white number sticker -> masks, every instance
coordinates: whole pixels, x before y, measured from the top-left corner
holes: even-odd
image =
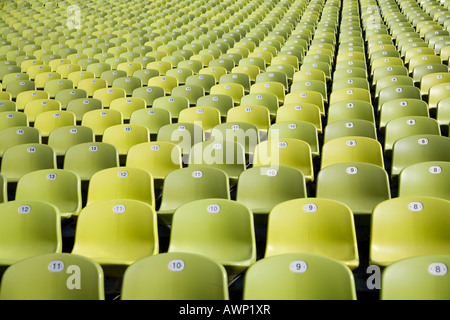
[[[19,129],[15,132],[19,135],[25,134],[24,133],[25,131],[23,129]]]
[[[357,167],[348,167],[346,170],[347,173],[350,174],[357,174],[358,172],[358,171]]]
[[[312,203],[311,203],[304,205],[304,211],[310,213],[312,213],[317,211],[317,205]]]
[[[419,212],[423,210],[423,204],[419,202],[410,202],[408,206],[409,210],[415,212]]]
[[[215,143],[213,146],[213,147],[215,150],[219,150],[222,149],[222,144],[220,143]]]
[[[55,260],[55,261],[50,262],[48,266],[49,271],[54,272],[59,272],[63,271],[65,267],[64,262],[59,260]]]
[[[152,145],[151,148],[152,151],[159,151],[160,150],[160,146],[158,145]]]
[[[303,273],[307,271],[307,265],[305,261],[292,261],[290,265],[290,270],[295,273]]]
[[[98,146],[90,146],[89,149],[89,151],[94,152],[98,151]]]
[[[296,129],[297,127],[298,126],[294,123],[290,124],[288,126],[289,129]]]
[[[287,142],[283,141],[281,143],[280,141],[278,145],[279,147],[280,148],[286,148],[288,146]]]
[[[192,174],[193,177],[196,178],[201,178],[203,176],[203,172],[201,171],[194,171]]]
[[[435,276],[442,276],[447,274],[448,270],[447,266],[443,263],[431,263],[428,268],[429,273]]]
[[[169,263],[168,267],[170,271],[175,272],[179,272],[185,269],[185,264],[183,260],[175,259],[177,260],[171,260]]]
[[[355,140],[348,140],[346,144],[351,147],[356,146],[356,144],[357,144]]]
[[[277,175],[277,170],[273,169],[270,169],[266,171],[266,175],[270,177],[273,177]]]
[[[354,127],[354,123],[352,122],[347,122],[345,125],[346,128],[353,128]]]
[[[236,124],[234,126],[233,124],[231,128],[234,130],[239,130],[240,128],[240,126]]]
[[[432,166],[429,168],[429,172],[433,174],[440,174],[442,172],[442,168],[439,166]]]
[[[127,178],[129,174],[128,171],[121,171],[118,173],[118,177],[121,178]]]
[[[127,125],[124,129],[125,132],[131,132],[132,130],[132,128],[128,126]]]
[[[53,173],[49,173],[46,178],[48,179],[46,180],[56,180],[57,176],[57,174]]]
[[[216,213],[220,212],[220,208],[221,209],[219,205],[217,204],[212,204],[207,207],[207,211],[210,213]]]
[[[27,150],[27,152],[31,153],[35,153],[36,152],[36,148],[34,147],[29,147]]]
[[[408,121],[407,119],[407,124],[410,125],[415,125],[416,123],[417,122],[413,119],[409,119]]]
[[[418,143],[421,145],[427,145],[429,141],[427,140],[429,139],[423,138],[422,138],[418,140]]]
[[[116,213],[121,213],[125,212],[126,208],[125,205],[119,204],[117,206],[116,204],[113,208],[113,211]]]
[[[27,214],[31,212],[31,207],[28,205],[23,205],[18,208],[18,212],[22,214]]]
[[[186,127],[184,126],[179,126],[178,129],[180,131],[185,131],[186,129]]]

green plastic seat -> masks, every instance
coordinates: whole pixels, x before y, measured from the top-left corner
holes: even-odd
[[[227,272],[223,266],[217,262],[205,256],[193,253],[183,252],[174,252],[172,253],[161,253],[157,255],[140,259],[128,267],[124,275],[121,291],[121,300],[229,300],[228,281]]]
[[[311,253],[326,256],[340,261],[353,270],[359,266],[359,258],[357,241],[353,213],[348,206],[338,201],[315,197],[317,198],[308,198],[288,200],[275,206],[269,214],[266,248],[264,257],[269,257],[289,253]]]
[[[271,140],[281,138],[292,138],[301,140],[306,142],[310,145],[312,157],[318,157],[320,154],[320,148],[318,134],[318,130],[314,124],[306,121],[296,120],[290,121],[284,121],[275,123],[270,126],[268,130],[267,139]]]
[[[16,263],[7,269],[3,276],[0,291],[0,300],[105,300],[104,278],[103,271],[99,264],[88,258],[68,253],[50,253],[48,254],[39,254]]]
[[[370,121],[361,119],[349,119],[347,120],[338,120],[326,125],[324,131],[324,135],[323,142],[325,143],[335,138],[343,137],[348,136],[361,136],[371,138],[377,140],[377,132],[374,123]]]
[[[253,165],[254,167],[265,166],[269,166],[276,167],[280,165],[289,166],[296,168],[302,172],[307,183],[314,181],[314,174],[312,157],[310,145],[306,142],[301,140],[290,138],[284,138],[282,139],[266,140],[259,143],[255,148]]]
[[[227,140],[223,140],[216,136],[212,139],[194,144],[190,151],[188,166],[207,165],[222,170],[227,174],[230,181],[230,186],[234,186],[236,183],[239,176],[246,168],[246,159],[244,146],[237,142]]]
[[[343,101],[330,105],[327,111],[327,125],[335,121],[345,120],[352,119],[360,119],[369,121],[375,123],[375,114],[374,109],[371,103],[364,101],[356,101],[351,100],[347,101]]]
[[[448,176],[447,176],[450,169],[450,163],[445,161],[424,161],[405,167],[400,173],[398,181],[398,189],[399,196],[428,196],[450,200],[450,188]]]
[[[448,213],[450,206],[450,201],[433,197],[421,196],[406,196],[391,199],[383,202],[376,206],[372,214],[370,245],[369,258],[370,264],[374,264],[382,267],[386,267],[397,261],[416,256],[435,254],[443,254],[448,255],[450,251],[448,232],[447,226],[450,221]]]
[[[79,175],[82,182],[86,182],[89,181],[93,174],[96,172],[106,168],[115,167],[119,166],[119,156],[116,147],[110,144],[102,142],[87,142],[74,145],[67,150],[64,159],[63,168],[74,172]]]
[[[173,122],[177,122],[180,112],[185,109],[189,108],[190,103],[188,98],[183,96],[166,96],[164,97],[159,97],[154,100],[152,106],[154,108],[161,108],[169,111]]]
[[[208,257],[223,265],[227,271],[228,278],[232,279],[246,270],[256,261],[256,246],[254,226],[252,212],[244,205],[228,199],[218,199],[210,198],[190,202],[183,205],[176,210],[173,217],[168,253],[181,252],[197,253]]]
[[[56,161],[56,155],[52,147],[44,144],[36,143],[28,143],[14,146],[7,149],[3,154],[0,172],[7,178],[8,183],[10,182],[17,183],[21,177],[27,173],[38,170],[45,169],[56,169],[57,166]]]
[[[385,154],[391,152],[394,144],[397,140],[406,137],[414,135],[425,134],[432,134],[439,135],[441,134],[440,127],[436,119],[430,117],[422,116],[408,116],[406,117],[402,117],[391,120],[386,124],[385,129],[384,150]]]
[[[5,151],[10,147],[17,145],[31,143],[41,143],[41,135],[39,130],[33,127],[25,126],[15,126],[13,127],[7,128],[0,130],[0,136],[5,137],[0,142],[0,157],[2,157]]]
[[[330,199],[344,203],[349,206],[352,211],[355,215],[355,219],[357,223],[366,221],[370,223],[370,216],[374,207],[379,203],[391,198],[390,185],[389,176],[385,169],[373,164],[360,162],[344,162],[328,166],[322,169],[318,172],[316,186],[316,196],[320,198],[325,198]]]
[[[134,199],[148,204],[153,207],[155,206],[155,195],[153,178],[149,172],[143,169],[134,167],[120,166],[122,167],[113,167],[100,170],[93,174],[89,182],[89,187],[87,193],[86,205],[89,205],[95,202],[107,200],[120,199]]]
[[[416,116],[429,117],[429,112],[428,105],[425,101],[417,99],[396,99],[389,101],[385,102],[381,107],[380,112],[379,127],[380,131],[384,132],[387,123],[392,120],[403,117],[409,116],[413,117]]]
[[[4,175],[0,173],[0,204],[9,200],[8,197],[7,181]]]
[[[227,174],[222,170],[205,165],[201,166],[196,166],[177,169],[170,172],[165,177],[163,186],[160,206],[157,212],[160,219],[167,225],[171,225],[173,215],[177,208],[184,204],[195,200],[211,198],[215,198],[230,199],[230,184]]]
[[[378,141],[372,138],[357,136],[347,136],[333,139],[323,144],[321,159],[321,169],[329,165],[344,162],[365,162],[374,164],[384,168],[384,162],[382,146]]]
[[[297,198],[306,198],[307,194],[305,178],[302,172],[296,168],[281,165],[277,166],[261,166],[250,168],[241,173],[236,188],[236,201],[245,205],[251,210],[254,216],[255,224],[259,225],[261,224],[266,225],[269,213],[274,206],[285,201]]]
[[[423,135],[415,135],[399,139],[394,143],[392,151],[392,158],[391,177],[397,177],[404,168],[412,164],[428,161],[449,161],[450,157],[450,152],[449,145],[450,141],[448,137],[437,135],[421,134]]]
[[[243,290],[243,300],[356,300],[356,291],[354,278],[352,272],[346,265],[339,261],[325,256],[308,253],[290,253],[266,258],[259,260],[247,270]]]
[[[33,256],[46,253],[58,253],[62,251],[61,219],[58,208],[51,204],[40,200],[16,200],[5,202],[0,205],[0,209],[2,213],[0,216],[1,221],[0,226],[1,230],[0,237],[0,267],[3,271],[11,265],[23,259]]]
[[[131,199],[115,199],[95,202],[83,208],[78,217],[76,227],[74,244],[71,253],[85,256],[94,260],[102,266],[106,276],[122,276],[127,267],[139,259],[159,253],[159,244],[156,212],[149,204]]]
[[[45,169],[33,171],[24,175],[18,180],[15,196],[15,200],[41,200],[52,204],[56,206],[62,219],[69,218],[78,215],[82,208],[81,180],[77,174],[71,171],[62,169]]]
[[[450,255],[446,254],[433,254],[407,258],[394,263],[385,268],[382,274],[381,283],[380,300],[448,300],[450,297],[448,267],[450,264]]]
[[[322,125],[322,117],[320,109],[316,104],[304,102],[298,102],[300,103],[287,104],[283,105],[277,110],[276,119],[276,123],[280,123],[288,121],[304,121],[310,123],[314,125],[318,133],[322,133],[323,128]]]
[[[109,143],[116,147],[120,157],[126,157],[129,149],[134,145],[139,143],[150,142],[150,137],[149,130],[144,126],[136,124],[119,124],[106,128],[103,134],[102,142]]]

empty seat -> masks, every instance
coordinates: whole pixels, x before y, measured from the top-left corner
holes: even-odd
[[[450,263],[450,256],[447,254],[431,254],[403,259],[388,266],[383,272],[381,279],[381,283],[380,300],[448,300],[450,295],[449,289],[448,266]]]
[[[78,215],[82,207],[81,181],[78,175],[72,171],[61,169],[43,169],[30,172],[22,176],[18,181],[15,195],[15,199],[24,201],[31,200],[38,200],[45,201],[54,205],[57,207],[61,218],[70,218]]]
[[[137,261],[127,269],[124,275],[121,291],[121,300],[228,300],[229,298],[227,273],[224,267],[219,263],[203,255],[186,252],[174,252],[172,253],[161,253],[157,255],[144,258]],[[177,286],[172,286],[171,283],[177,283]]]
[[[404,168],[400,173],[398,181],[398,188],[399,196],[427,196],[440,198],[450,200],[450,191],[449,180],[447,176],[450,166],[450,162],[440,161],[426,161],[412,164]]]
[[[21,144],[34,143],[41,143],[41,135],[39,130],[35,128],[26,126],[15,126],[13,127],[7,128],[0,130],[0,135],[3,139],[0,142],[0,157],[2,157],[5,151],[10,147]]]
[[[56,111],[47,111],[39,113],[34,120],[34,127],[38,129],[41,133],[42,137],[48,138],[51,132],[55,129],[68,126],[76,126],[76,116],[72,112],[65,110],[58,110]]]
[[[448,255],[450,246],[447,229],[449,218],[448,212],[450,204],[448,200],[424,196],[409,196],[394,198],[380,203],[374,210],[372,216],[371,230],[370,263],[384,267],[388,266],[397,261],[411,257],[423,255],[436,254],[441,254]]]
[[[344,162],[327,166],[318,172],[316,184],[316,196],[320,198],[325,198],[335,200],[344,203],[349,206],[354,214],[357,222],[369,222],[373,208],[380,202],[390,199],[391,195],[389,176],[385,169],[371,163],[355,162]]]
[[[147,107],[146,102],[143,98],[135,97],[126,97],[124,98],[120,98],[113,100],[110,104],[109,109],[114,110],[121,112],[124,121],[125,121],[129,122],[132,114],[134,111],[144,109]]]
[[[106,129],[112,126],[117,125],[123,124],[123,117],[120,111],[100,108],[98,109],[91,110],[84,113],[81,121],[81,125],[91,128],[93,130],[96,137],[101,138],[103,135]]]
[[[265,258],[259,260],[247,270],[243,290],[243,300],[250,300],[356,300],[356,289],[353,275],[350,269],[343,263],[335,259],[320,255],[308,253],[291,253]]]
[[[178,118],[181,111],[185,109],[189,108],[189,99],[185,97],[181,96],[168,96],[156,98],[153,102],[152,107],[156,109],[157,108],[165,109],[170,112],[170,115],[173,122],[178,122]]]
[[[448,137],[437,135],[422,134],[424,135],[415,135],[399,139],[394,144],[392,151],[392,158],[391,177],[395,177],[399,175],[402,169],[412,164],[427,161],[450,161],[450,153],[448,148],[450,141]]]
[[[203,199],[189,202],[179,207],[174,213],[168,252],[187,252],[200,254],[208,257],[221,264],[226,268],[229,279],[233,279],[237,275],[244,271],[256,261],[256,245],[253,219],[251,211],[244,205],[228,199],[219,199]],[[215,233],[210,231],[215,229]]]
[[[152,175],[146,170],[140,168],[121,166],[123,167],[114,167],[108,168],[95,172],[90,179],[87,195],[87,200],[86,205],[89,205],[95,202],[107,200],[120,199],[132,199],[144,202],[154,207],[155,205],[155,199],[153,179]]]
[[[274,206],[285,201],[297,198],[306,198],[307,194],[305,178],[302,172],[296,168],[280,165],[278,166],[262,166],[250,168],[240,174],[236,188],[236,201],[245,205],[251,210],[254,216],[255,225],[266,225],[269,213]]]
[[[42,253],[13,264],[4,274],[0,290],[0,300],[105,300],[105,294],[103,270],[99,264],[88,258],[68,253],[50,253],[46,254]],[[31,281],[34,286],[29,286]]]
[[[321,198],[305,198],[303,199],[295,199],[286,201],[275,206],[269,214],[268,222],[267,242],[264,257],[274,256],[289,253],[311,253],[326,256],[340,261],[347,265],[352,270],[359,266],[359,258],[354,219],[351,209],[346,205],[340,202],[333,200]]]
[[[17,200],[3,203],[0,204],[0,209],[2,213],[0,216],[1,221],[0,225],[1,231],[0,235],[1,239],[0,244],[0,264],[2,271],[11,265],[23,259],[40,254],[51,253],[60,253],[62,250],[62,243],[61,224],[59,212],[57,208],[49,203],[38,200]]]
[[[162,193],[160,206],[158,210],[158,216],[166,225],[171,225],[173,214],[178,207],[193,200],[212,198],[230,199],[230,187],[228,175],[222,170],[204,165],[177,169],[170,172],[165,176]]]
[[[149,130],[145,127],[141,125],[133,124],[119,124],[106,128],[103,134],[102,142],[109,143],[115,146],[120,156],[126,157],[129,149],[134,145],[140,143],[149,142],[150,140]]]
[[[56,155],[52,147],[44,144],[36,143],[29,143],[27,144],[22,144],[8,148],[3,154],[1,166],[1,173],[6,177],[8,182],[18,182],[23,175],[30,172],[43,169],[55,169],[57,165],[56,162]]]
[[[384,168],[384,162],[382,146],[378,141],[372,138],[357,136],[347,136],[333,139],[323,144],[321,156],[321,169],[329,165],[344,162],[365,162],[374,164]]]
[[[374,123],[370,121],[361,119],[349,119],[347,120],[341,120],[335,121],[325,126],[324,133],[324,138],[323,142],[325,143],[335,138],[343,137],[348,136],[361,136],[371,138],[377,140],[377,132]]]
[[[301,140],[290,138],[281,138],[283,139],[267,140],[261,142],[255,147],[253,167],[268,166],[276,167],[280,165],[289,166],[296,168],[302,172],[307,183],[314,180],[314,173],[311,149],[308,143]]]

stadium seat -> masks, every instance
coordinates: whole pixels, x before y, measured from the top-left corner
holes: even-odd
[[[177,208],[184,204],[195,200],[211,198],[230,199],[230,187],[228,175],[222,170],[205,165],[201,166],[182,168],[170,171],[165,177],[162,190],[161,203],[157,212],[160,219],[167,225],[171,225],[174,213]]]
[[[316,127],[318,133],[322,133],[322,118],[320,108],[316,105],[311,103],[303,102],[293,104],[286,104],[280,107],[277,111],[276,119],[276,123],[280,123],[288,121],[303,121],[308,122],[312,124]]]
[[[383,270],[381,280],[380,300],[448,300],[450,294],[448,288],[448,266],[450,263],[450,256],[447,254],[431,254],[403,259],[390,265]]]
[[[147,203],[153,207],[155,206],[155,199],[153,179],[152,175],[147,171],[140,168],[123,166],[121,167],[113,167],[101,170],[93,174],[90,180],[87,195],[87,200],[86,205],[89,205],[95,202],[107,200],[122,199],[132,199]]]
[[[179,207],[174,213],[171,231],[171,235],[168,252],[187,252],[200,254],[208,257],[223,265],[227,271],[228,278],[232,279],[239,274],[243,272],[256,261],[256,246],[254,226],[252,213],[246,206],[229,199],[202,199],[187,203]],[[217,230],[212,234],[211,230]]]
[[[319,198],[326,198],[344,203],[349,206],[352,211],[355,215],[355,220],[357,223],[362,222],[370,222],[370,216],[374,207],[379,203],[391,198],[390,182],[388,173],[382,168],[376,165],[370,163],[356,162],[344,162],[334,164],[321,169],[318,173],[316,184],[316,196]]]
[[[356,300],[356,290],[354,278],[352,271],[343,263],[334,259],[325,256],[308,253],[291,253],[265,258],[259,260],[247,270],[245,280],[243,287],[243,300],[349,300]]]
[[[282,139],[268,140],[260,142],[255,148],[253,167],[268,166],[276,167],[280,165],[289,166],[296,168],[302,172],[307,183],[314,181],[314,173],[311,149],[308,143],[301,140],[290,138],[284,138]]]
[[[33,143],[42,143],[41,135],[39,130],[35,128],[27,126],[15,126],[0,130],[0,136],[4,137],[0,142],[0,157],[2,157],[5,151],[10,147],[22,144]]]
[[[9,200],[8,198],[7,181],[4,175],[0,173],[0,204]]]
[[[190,107],[189,98],[182,96],[164,96],[166,97],[161,97],[154,99],[152,107],[155,108],[161,108],[169,111],[173,122],[178,122],[178,118],[181,111]]]
[[[391,177],[397,177],[404,168],[412,164],[428,161],[449,161],[450,157],[448,146],[450,142],[449,138],[444,136],[436,135],[423,134],[421,135],[415,135],[399,139],[394,143],[392,151],[392,158]]]
[[[377,140],[377,133],[376,128],[374,123],[370,121],[361,119],[350,119],[346,120],[341,120],[335,121],[326,125],[324,131],[323,144],[333,139],[348,136],[361,136],[371,138]]]
[[[137,88],[133,91],[132,96],[133,97],[137,97],[142,98],[146,101],[147,107],[152,107],[154,100],[158,98],[163,97],[165,96],[165,92],[164,88],[156,86],[146,86],[148,87],[143,87]]]
[[[15,196],[15,200],[21,200],[25,201],[32,200],[41,200],[52,204],[58,208],[61,219],[71,218],[73,216],[77,216],[81,210],[82,206],[81,181],[79,177],[76,173],[62,169],[43,169],[30,172],[22,176],[18,181]]]
[[[76,126],[76,116],[72,112],[65,110],[57,110],[55,111],[45,111],[37,114],[34,120],[34,127],[40,131],[42,137],[48,139],[51,132],[55,129],[67,126]]]
[[[228,110],[226,118],[226,122],[247,122],[255,125],[261,133],[266,133],[268,128],[271,123],[270,116],[270,112],[268,108],[264,106],[260,105],[240,105],[235,107]]]
[[[221,169],[227,174],[230,181],[230,186],[234,186],[236,183],[239,176],[246,168],[245,150],[243,145],[237,142],[218,139],[216,136],[215,138],[208,141],[205,141],[194,144],[190,150],[188,166],[193,167],[197,165],[208,165],[214,168]]]
[[[398,190],[399,196],[428,196],[450,200],[447,174],[450,163],[445,161],[424,161],[405,167],[400,173],[398,181]]]
[[[101,265],[107,277],[122,277],[126,268],[139,259],[159,253],[159,244],[156,211],[148,204],[140,201],[129,199],[114,199],[96,202],[83,208],[78,217],[75,234],[75,241],[71,253],[91,258]]]
[[[196,103],[197,108],[198,107],[213,107],[219,110],[221,116],[222,122],[226,121],[226,119],[227,113],[229,109],[233,108],[234,104],[233,98],[230,96],[222,94],[210,94],[199,98]]]
[[[389,101],[385,102],[381,107],[379,117],[379,127],[380,131],[384,133],[385,128],[387,123],[390,121],[398,118],[410,116],[411,117],[419,116],[424,117],[429,117],[429,112],[428,105],[425,101],[417,99],[396,99]]]
[[[289,253],[309,253],[318,254],[339,260],[353,270],[359,266],[359,258],[357,241],[353,213],[348,206],[340,202],[333,200],[321,198],[306,198],[302,199],[294,199],[283,202],[277,205],[270,211],[267,224],[268,224],[267,241],[264,257],[269,257]],[[339,241],[339,246],[336,246],[336,241]]]
[[[92,97],[101,101],[104,108],[109,108],[112,101],[119,98],[123,98],[127,96],[127,93],[125,89],[118,87],[113,87],[109,88],[107,87],[103,87],[105,88],[100,88],[95,90],[92,95]]]
[[[59,212],[57,208],[49,203],[38,200],[17,200],[5,202],[0,204],[0,209],[2,213],[0,217],[1,220],[0,227],[2,231],[0,234],[1,239],[0,254],[0,267],[2,271],[13,264],[23,259],[40,254],[51,253],[58,253],[62,252],[62,245],[61,222]]]
[[[0,300],[105,300],[104,278],[103,271],[100,265],[94,261],[88,258],[68,253],[42,253],[15,263],[6,271],[3,277],[0,292]],[[33,282],[33,286],[29,286],[30,282]]]
[[[329,165],[344,162],[365,162],[374,164],[384,168],[384,161],[382,147],[379,141],[372,138],[357,136],[351,137],[343,137],[332,139],[323,145],[321,156],[321,169],[322,169]]]
[[[236,201],[245,205],[251,210],[254,216],[254,221],[256,225],[267,225],[267,218],[272,208],[279,203],[296,198],[306,198],[307,194],[305,178],[302,172],[296,168],[280,165],[278,166],[261,166],[250,168],[240,174],[236,188]]]
[[[21,144],[8,148],[3,154],[0,172],[6,177],[8,182],[18,182],[23,175],[30,172],[42,169],[56,169],[56,155],[52,147],[44,144],[36,143],[30,143],[26,144]]]
[[[447,236],[446,226],[449,219],[447,212],[450,205],[448,200],[424,196],[407,196],[390,199],[383,202],[376,206],[372,214],[370,245],[370,255],[369,259],[371,264],[386,267],[397,261],[411,257],[432,254],[449,254],[449,240]]]

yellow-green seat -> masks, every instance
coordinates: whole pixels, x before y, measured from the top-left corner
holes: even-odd
[[[81,181],[78,175],[72,171],[61,169],[43,169],[30,172],[22,176],[18,181],[15,196],[15,200],[39,200],[51,203],[57,207],[60,214],[61,218],[69,218],[73,216],[77,216],[81,210],[82,206]]]
[[[113,167],[100,170],[93,174],[90,180],[87,194],[86,205],[89,205],[95,202],[107,200],[120,199],[132,199],[147,203],[153,207],[155,206],[155,199],[153,179],[152,175],[147,171],[143,169],[134,167],[120,166],[122,167]]]
[[[321,169],[318,173],[316,184],[316,196],[320,198],[325,198],[335,200],[344,203],[349,206],[352,211],[355,215],[361,215],[360,217],[354,216],[358,223],[361,220],[370,221],[370,216],[374,207],[379,203],[391,198],[389,175],[384,168],[370,163],[356,162],[344,162],[333,164]]]
[[[1,173],[6,177],[8,182],[18,182],[21,177],[27,173],[38,170],[45,169],[56,169],[56,155],[52,147],[45,144],[37,143],[29,143],[25,144],[22,144],[10,147],[3,154],[1,166]]]
[[[361,136],[349,136],[345,137],[341,137],[330,140],[323,145],[321,157],[321,169],[329,165],[344,162],[365,162],[374,164],[384,168],[384,164],[383,151],[380,142],[375,139]]]
[[[321,255],[309,253],[289,253],[276,256],[264,258],[259,260],[247,270],[245,280],[243,287],[243,300],[356,300],[356,287],[354,277],[352,271],[343,263],[334,259]]]
[[[450,202],[447,200],[433,197],[423,196],[403,196],[384,201],[375,207],[372,214],[370,244],[369,259],[369,263],[384,267],[388,266],[397,261],[416,256],[434,254],[450,254],[448,231],[447,227],[450,222],[450,217],[448,214],[450,207]]]
[[[134,145],[141,143],[150,141],[150,137],[149,130],[144,126],[136,124],[119,124],[106,128],[103,134],[102,142],[110,143],[116,147],[120,156],[126,157],[129,149]]]
[[[380,300],[450,300],[450,280],[448,272],[448,267],[450,264],[450,254],[431,254],[407,258],[401,260],[391,264],[383,270],[381,281]]]
[[[251,210],[254,216],[255,224],[266,224],[269,213],[273,207],[282,202],[297,198],[306,198],[307,194],[305,178],[302,172],[296,168],[281,165],[275,166],[259,166],[247,169],[240,174],[236,188],[236,201],[245,205]]]
[[[262,141],[255,147],[253,165],[254,167],[265,166],[270,166],[275,167],[280,165],[289,166],[296,168],[302,172],[307,183],[314,181],[314,174],[312,157],[310,145],[306,142],[301,140],[290,138],[281,138],[279,139],[274,139]]]
[[[173,215],[177,208],[184,204],[195,200],[213,198],[230,199],[230,185],[228,175],[222,170],[205,165],[201,166],[190,167],[173,170],[165,176],[162,192],[160,207],[158,209],[158,217],[166,224],[171,226]]]
[[[328,124],[325,126],[323,142],[325,143],[335,138],[343,137],[348,136],[361,136],[370,138],[377,139],[377,133],[376,128],[374,123],[370,121],[362,119],[350,119],[344,120],[338,120]]]
[[[41,135],[39,130],[33,127],[25,126],[15,126],[0,130],[0,136],[5,139],[0,140],[0,157],[3,156],[4,152],[10,147],[21,144],[30,143],[41,143]]]
[[[252,212],[246,206],[229,199],[219,199],[211,198],[192,201],[181,206],[174,213],[168,252],[185,252],[201,254],[210,258],[221,264],[226,268],[229,279],[233,278],[237,275],[243,272],[256,261],[256,246],[254,226]]]
[[[100,265],[94,261],[88,258],[68,253],[43,253],[28,258],[14,264],[5,272],[0,289],[0,300],[105,300],[104,276],[103,271]],[[33,283],[32,287],[29,283]]]
[[[42,112],[36,115],[34,122],[34,127],[40,130],[42,137],[48,138],[51,132],[55,129],[67,126],[76,126],[76,116],[72,112],[65,110],[57,110],[55,111],[48,111]]]
[[[206,141],[195,143],[192,147],[189,154],[188,166],[193,167],[197,165],[207,165],[222,170],[227,174],[230,181],[230,186],[234,186],[236,183],[239,176],[246,168],[246,159],[244,146],[238,142],[221,139],[224,138],[215,136],[214,139]]]
[[[268,228],[266,250],[264,256],[268,257],[288,253],[311,253],[323,255],[340,261],[347,265],[352,270],[359,266],[359,258],[357,241],[353,213],[349,207],[343,203],[335,200],[320,198],[305,198],[301,199],[295,199],[286,201],[275,206],[269,214],[268,221]]]
[[[102,267],[106,276],[122,276],[126,268],[139,259],[159,253],[159,244],[156,211],[148,204],[140,201],[129,199],[113,199],[93,203],[83,208],[78,217],[76,227],[74,244],[71,253],[88,257],[98,262]]]
[[[61,219],[58,208],[51,204],[40,200],[17,200],[6,202],[0,204],[0,209],[2,213],[0,216],[0,226],[1,230],[0,235],[0,267],[3,272],[5,268],[23,259],[33,256],[46,253],[58,253],[62,251]]]
[[[121,291],[121,300],[229,300],[228,281],[227,272],[221,264],[205,256],[193,253],[183,252],[174,252],[172,253],[163,253],[138,260],[127,269],[124,275]]]
[[[167,174],[175,170],[182,168],[182,153],[180,148],[175,143],[160,141],[153,141],[138,144],[131,147],[128,152],[126,164],[127,167],[134,167],[143,169],[149,172],[153,178],[155,189],[161,189],[165,178]]]
[[[449,150],[450,138],[438,135],[423,134],[421,135],[413,135],[399,139],[394,143],[392,151],[392,158],[391,177],[395,177],[399,175],[402,169],[412,164],[427,161],[450,161],[450,148]]]
[[[116,147],[111,144],[103,142],[86,142],[84,143],[77,144],[67,149],[64,158],[63,168],[74,172],[79,175],[82,182],[89,181],[93,174],[96,172],[107,168],[119,166],[119,156]]]

